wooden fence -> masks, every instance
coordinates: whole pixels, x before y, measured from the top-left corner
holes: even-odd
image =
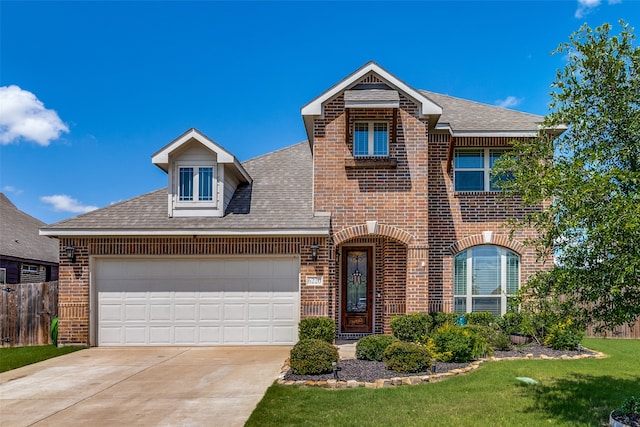
[[[43,345],[51,343],[49,333],[52,319],[58,315],[58,281],[39,283],[3,284],[0,292],[0,338],[2,346],[18,346]]]
[[[603,333],[595,333],[592,326],[587,327],[586,337],[598,337],[617,338],[636,339],[640,339],[640,318],[634,325],[630,326],[626,325],[622,325],[615,328],[611,331],[607,331]]]

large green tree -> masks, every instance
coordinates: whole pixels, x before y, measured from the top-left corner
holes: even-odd
[[[546,207],[510,224],[515,228],[524,226],[535,227],[539,236],[527,243],[534,244],[541,258],[555,257],[552,268],[533,277],[523,290],[529,301],[544,310],[557,310],[586,324],[591,323],[601,330],[609,330],[621,324],[634,322],[640,315],[640,48],[636,47],[633,29],[621,20],[620,34],[612,35],[609,23],[593,29],[585,24],[554,52],[566,58],[566,66],[557,72],[555,81],[552,85],[550,113],[545,119],[540,137],[531,141],[514,142],[514,151],[497,164],[496,177],[511,175],[512,179],[503,181],[502,185],[506,195],[517,195],[525,205]]]

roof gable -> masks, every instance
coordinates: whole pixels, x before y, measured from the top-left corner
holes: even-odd
[[[391,89],[401,92],[406,96],[414,101],[418,104],[420,113],[424,116],[430,116],[436,119],[442,114],[442,108],[423,94],[405,83],[373,61],[370,61],[354,72],[327,90],[319,96],[301,108],[301,112],[310,142],[313,142],[313,118],[322,116],[323,112],[323,105],[342,93],[363,82],[370,83],[383,83]]]
[[[180,151],[195,141],[216,155],[217,163],[226,164],[233,164],[238,172],[246,182],[250,182],[251,178],[248,173],[235,157],[235,156],[218,144],[196,129],[192,128],[168,144],[156,153],[152,155],[152,163],[162,169],[163,171],[168,172],[169,168],[169,159],[171,155]]]

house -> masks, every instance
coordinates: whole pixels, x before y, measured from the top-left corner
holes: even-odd
[[[41,235],[60,237],[61,251],[70,248],[60,264],[59,342],[64,344],[113,345],[194,345],[295,344],[298,323],[301,318],[326,315],[336,320],[340,337],[355,338],[368,334],[390,332],[389,318],[402,313],[444,311],[505,313],[510,298],[531,273],[544,267],[522,242],[533,232],[525,229],[510,236],[502,224],[507,218],[523,216],[527,211],[515,199],[503,200],[491,177],[491,164],[517,139],[537,136],[542,117],[415,89],[373,62],[367,63],[301,108],[308,141],[241,163],[217,142],[193,128],[153,154],[151,162],[167,173],[167,188],[41,228]]]
[[[59,247],[58,240],[39,235],[39,229],[47,224],[21,211],[8,199],[4,193],[0,193],[0,284],[8,284],[45,282],[58,280]]]

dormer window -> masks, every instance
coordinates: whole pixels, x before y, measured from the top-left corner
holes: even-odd
[[[371,122],[355,122],[354,125],[353,147],[354,151],[354,156],[358,157],[369,156],[374,156],[385,157],[389,155],[389,139],[388,124],[385,122]]]
[[[202,202],[213,201],[214,176],[213,172],[214,168],[210,166],[184,166],[179,168],[179,201],[198,201]]]

